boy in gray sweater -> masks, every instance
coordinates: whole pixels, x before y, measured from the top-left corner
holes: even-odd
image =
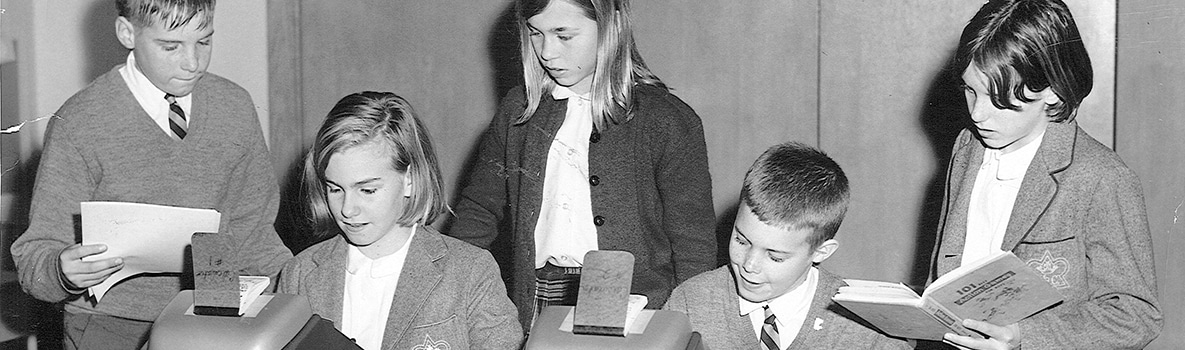
[[[192,289],[192,281],[175,274],[138,275],[112,286],[100,302],[82,292],[100,283],[124,266],[121,257],[89,261],[81,259],[107,251],[105,245],[80,245],[75,225],[83,201],[118,201],[212,209],[221,213],[220,232],[233,235],[233,253],[243,274],[274,276],[292,254],[281,242],[272,225],[278,206],[278,190],[252,99],[241,87],[219,76],[206,73],[212,47],[214,1],[140,0],[117,0],[120,14],[115,23],[118,40],[131,51],[124,65],[117,66],[66,101],[49,126],[31,204],[29,227],[11,247],[23,290],[42,301],[64,304],[65,348],[133,349],[141,347],[154,318],[181,289]]]
[[[816,266],[838,250],[838,243],[834,238],[846,212],[849,196],[848,181],[839,165],[821,151],[798,143],[786,143],[770,148],[757,159],[746,175],[741,192],[741,200],[729,245],[730,264],[693,277],[675,288],[663,309],[685,312],[689,317],[693,330],[702,334],[704,344],[713,349],[759,348],[764,350],[803,349],[910,349],[906,341],[889,337],[859,323],[858,318],[832,301],[832,297],[844,283],[840,277]]]

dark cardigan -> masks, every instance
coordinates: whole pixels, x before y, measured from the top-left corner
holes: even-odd
[[[597,227],[599,249],[628,251],[636,257],[631,293],[647,295],[650,309],[661,307],[677,283],[715,267],[714,213],[703,128],[700,119],[690,107],[664,89],[640,84],[634,91],[633,118],[590,136],[589,166],[593,216]],[[544,95],[534,116],[525,123],[513,125],[526,106],[522,87],[513,90],[504,98],[495,117],[483,135],[476,158],[455,208],[456,218],[449,235],[488,249],[497,237],[500,223],[508,230],[512,260],[507,277],[511,298],[518,307],[521,321],[529,327],[534,305],[534,231],[541,203],[548,148],[565,117],[566,103]]]

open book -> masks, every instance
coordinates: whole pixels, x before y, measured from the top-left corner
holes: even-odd
[[[998,325],[1009,325],[1063,300],[1062,294],[1012,253],[999,251],[979,260],[962,266],[938,278],[919,295],[911,289],[900,283],[845,279],[849,286],[841,287],[832,299],[889,335],[903,338],[939,340],[947,333],[979,337],[976,333],[962,326],[962,319],[974,319]]]

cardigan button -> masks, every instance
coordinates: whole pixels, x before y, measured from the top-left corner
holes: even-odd
[[[605,223],[605,218],[602,216],[598,215],[593,218],[593,221],[594,225],[599,226],[603,226]]]
[[[589,181],[590,185],[594,186],[598,186],[600,184],[600,180],[598,176],[594,175],[592,175],[591,177],[590,175]]]
[[[590,137],[590,142],[594,143],[598,143],[599,142],[601,138],[601,134],[598,132],[593,132]]]

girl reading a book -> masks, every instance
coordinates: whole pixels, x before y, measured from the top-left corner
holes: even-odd
[[[1143,348],[1160,333],[1163,317],[1158,307],[1151,241],[1139,179],[1112,151],[1083,131],[1074,121],[1080,104],[1093,85],[1090,60],[1069,9],[1061,0],[1001,0],[985,3],[965,28],[954,66],[960,72],[972,124],[959,135],[953,148],[934,267],[937,276],[999,250],[1011,251],[1062,294],[1065,301],[1012,324],[992,324],[971,319],[963,320],[965,326],[982,334],[984,338],[947,334],[944,342],[973,349],[1038,348],[1102,349]]]
[[[280,277],[279,291],[307,296],[315,313],[334,322],[337,329],[366,349],[411,348],[420,345],[430,348],[471,348],[514,349],[520,344],[523,334],[514,305],[510,302],[495,261],[487,251],[443,235],[429,226],[446,208],[437,161],[426,129],[415,116],[409,102],[394,94],[385,92],[361,92],[344,97],[331,109],[306,157],[303,176],[310,217],[316,233],[328,239],[305,250],[285,266]]]

